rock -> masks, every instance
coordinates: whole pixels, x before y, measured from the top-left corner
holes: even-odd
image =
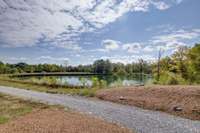
[[[200,116],[200,110],[198,109],[193,109],[192,112],[196,114],[199,114]]]
[[[134,86],[138,87],[143,87],[145,85],[143,84],[138,84]]]
[[[176,106],[176,107],[173,108],[174,111],[179,112],[183,110],[181,107]]]
[[[125,100],[125,97],[121,96],[118,98],[121,100]]]

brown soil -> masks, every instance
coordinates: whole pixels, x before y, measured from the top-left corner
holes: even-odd
[[[2,125],[0,125],[0,132],[3,133],[132,133],[131,131],[125,128],[119,126],[115,124],[108,123],[102,120],[81,114],[72,112],[70,111],[66,111],[59,109],[44,109],[46,110],[36,111],[21,117],[15,120]]]
[[[149,86],[147,87],[131,87],[116,89],[112,89],[102,90],[97,92],[96,96],[101,99],[110,101],[118,103],[126,104],[152,110],[157,110],[180,116],[182,117],[191,119],[196,120],[200,120],[200,86]]]

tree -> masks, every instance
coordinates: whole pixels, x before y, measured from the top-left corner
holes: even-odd
[[[187,71],[187,56],[188,48],[185,46],[180,46],[176,52],[172,55],[172,59],[174,63],[175,66],[177,66],[173,69],[177,69],[175,71],[180,74],[183,78],[187,79],[188,78]]]
[[[196,44],[193,48],[189,49],[187,57],[188,59],[188,67],[187,65],[189,76],[190,82],[194,82],[194,81],[198,83],[200,83],[200,44]]]
[[[161,80],[160,79],[160,62],[163,52],[163,50],[161,49],[159,49],[158,55],[157,68],[157,81]]]
[[[0,61],[0,74],[3,74],[4,72],[4,67],[5,69],[4,63]]]
[[[200,44],[196,44],[196,45],[190,48],[183,46],[179,47],[170,57],[166,57],[161,59],[161,53],[159,50],[157,65],[157,71],[155,72],[157,76],[156,79],[156,80],[160,82],[157,83],[166,84],[187,84],[200,83]]]
[[[103,61],[105,60],[98,60],[93,63],[94,71],[96,73],[107,74],[111,74],[113,69],[113,67],[110,61],[109,60]]]
[[[127,64],[125,67],[126,72],[130,75],[133,73],[133,68],[132,64]]]

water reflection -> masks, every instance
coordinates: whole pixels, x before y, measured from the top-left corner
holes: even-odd
[[[63,85],[81,86],[90,86],[90,87],[96,84],[103,84],[110,87],[121,86],[125,86],[138,85],[145,84],[151,80],[151,79],[150,75],[138,74],[134,74],[136,75],[128,76],[108,76],[102,75],[104,76],[50,76],[55,79],[56,79],[57,83]],[[43,79],[43,77],[35,77],[33,78]],[[29,78],[31,78],[30,76]]]

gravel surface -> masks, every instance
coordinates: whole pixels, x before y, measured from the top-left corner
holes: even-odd
[[[100,117],[108,121],[118,123],[131,129],[132,129],[138,133],[200,133],[200,121],[194,121],[166,114],[161,112],[157,112],[146,110],[140,109],[140,108],[123,105],[121,105],[109,102],[94,100],[87,99],[82,97],[74,96],[63,95],[51,94],[44,93],[31,91],[20,89],[10,87],[6,87],[0,86],[0,92],[3,93],[21,97],[25,99],[29,99],[46,103],[53,104],[57,104],[72,108],[78,111],[90,114],[95,116]]]

